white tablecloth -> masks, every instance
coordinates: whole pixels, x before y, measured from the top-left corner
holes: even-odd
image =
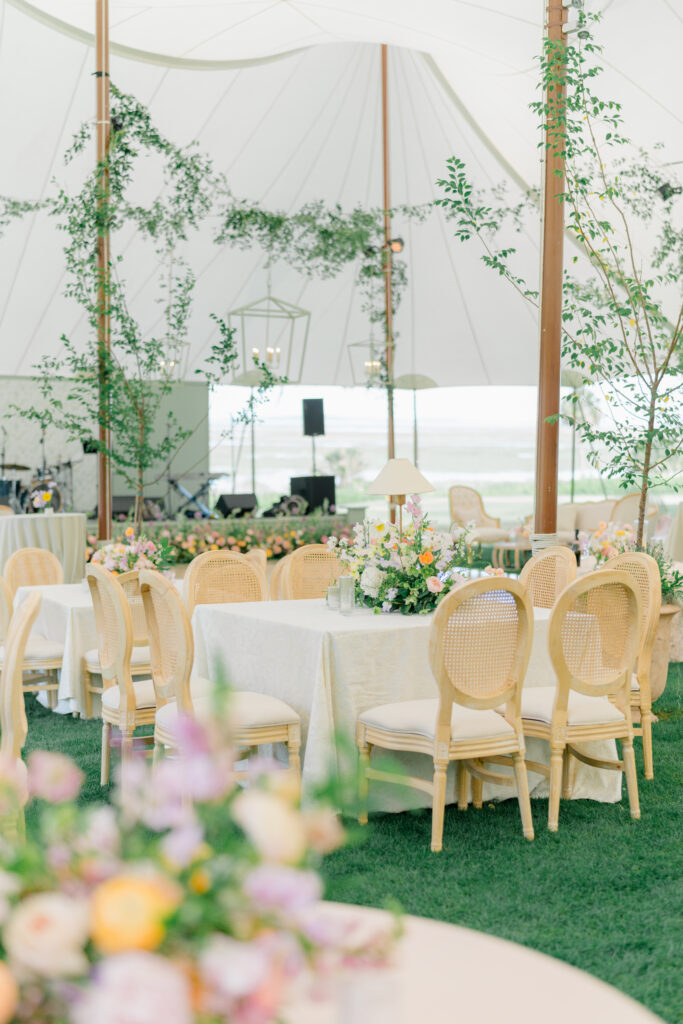
[[[548,1020],[556,1024],[662,1024],[659,1017],[606,983],[567,964],[521,945],[462,927],[411,916],[404,917],[405,933],[397,948],[393,965],[383,969],[351,971],[340,980],[338,998],[300,998],[282,1014],[287,1024],[414,1024],[422,1020],[431,1024],[547,1024]],[[383,912],[362,907],[325,904],[323,912],[334,921],[358,920],[366,935],[385,925]]]
[[[42,600],[34,631],[52,640],[64,642],[64,654],[59,684],[57,712],[64,713],[83,710],[84,702],[82,659],[85,652],[97,647],[97,638],[92,601],[87,583],[77,583],[43,587],[20,587],[15,597],[14,608],[18,608],[27,595],[36,589],[42,593]]]
[[[193,618],[196,672],[216,680],[222,676],[233,688],[276,695],[291,705],[301,716],[304,741],[303,772],[304,793],[317,781],[324,778],[330,768],[335,732],[345,733],[354,744],[355,724],[360,713],[369,708],[391,702],[438,696],[429,668],[428,645],[431,616],[374,615],[371,610],[357,608],[349,617],[329,610],[322,600],[197,606]],[[621,774],[577,763],[573,797],[615,802],[621,799]],[[547,648],[548,610],[536,609],[534,640],[525,686],[554,685],[555,680]],[[430,803],[427,795],[401,787],[372,783],[371,790],[383,810],[398,810]],[[399,755],[409,773],[431,778],[432,763],[425,755]],[[545,740],[527,740],[527,758],[549,764],[549,749]],[[548,796],[548,782],[541,775],[529,773],[532,796]],[[589,745],[596,756],[616,759],[616,743],[609,741]],[[516,791],[485,784],[484,799],[512,797]],[[448,799],[454,801],[454,770],[450,769]]]
[[[664,545],[666,554],[673,562],[683,562],[683,502],[679,502],[678,506],[671,525],[670,530]]]
[[[65,583],[74,583],[83,579],[85,567],[86,530],[86,516],[80,513],[55,513],[51,514],[38,513],[29,515],[0,516],[0,566],[4,571],[4,566],[9,556],[22,547],[38,547],[52,551],[59,559],[64,569]]]

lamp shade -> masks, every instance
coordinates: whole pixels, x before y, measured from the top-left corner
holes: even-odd
[[[395,458],[388,461],[378,476],[367,488],[367,493],[371,494],[394,495],[404,495],[431,492],[436,490],[407,458]]]

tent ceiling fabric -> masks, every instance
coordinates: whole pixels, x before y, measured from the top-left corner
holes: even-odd
[[[430,202],[449,155],[460,155],[482,187],[507,179],[512,198],[522,183],[539,184],[536,120],[527,107],[534,94],[534,57],[541,45],[542,0],[496,0],[239,0],[111,2],[112,80],[148,105],[160,129],[181,144],[196,140],[228,177],[234,195],[290,211],[315,198],[344,206],[381,206],[380,67],[378,42],[391,44],[389,67],[392,204]],[[535,383],[537,373],[537,323],[533,311],[502,281],[481,265],[476,245],[462,246],[438,213],[420,225],[397,218],[394,231],[404,237],[409,283],[397,316],[396,375],[425,374],[442,385]],[[1,161],[0,193],[35,199],[48,192],[51,177],[68,180],[60,158],[78,124],[94,117],[92,0],[0,0],[0,131],[12,158]],[[0,243],[0,373],[27,375],[44,354],[58,350],[63,332],[79,343],[87,330],[79,309],[63,297],[62,236],[39,214],[9,228]],[[635,0],[606,3],[602,35],[609,44],[605,88],[623,101],[629,134],[646,145],[664,140],[666,160],[683,160],[680,117],[672,103],[683,22],[669,0],[654,0],[648,12],[661,26],[644,36],[639,26],[643,6]],[[272,294],[312,311],[302,384],[352,383],[348,346],[370,336],[352,267],[331,281],[303,278],[279,263],[272,267]],[[267,293],[264,253],[213,246],[208,226],[189,242],[188,256],[197,276],[187,375],[191,377],[216,337],[210,313],[224,314]],[[138,239],[121,233],[114,251],[123,252],[132,308],[147,331],[160,330],[160,310],[149,283],[157,269]],[[536,281],[539,261],[537,225],[517,238],[521,270]],[[629,58],[638,39],[638,76]],[[52,23],[56,8],[65,28]]]

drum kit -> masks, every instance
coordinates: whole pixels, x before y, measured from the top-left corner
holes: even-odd
[[[28,465],[6,462],[5,432],[3,427],[3,444],[0,453],[0,504],[7,505],[13,509],[15,513],[30,513],[39,512],[49,509],[59,513],[65,503],[64,496],[72,496],[73,488],[73,463],[69,461],[48,465],[45,456],[45,437],[41,436],[41,466],[34,471]],[[28,484],[20,477],[9,478],[7,474],[24,474],[31,473]]]

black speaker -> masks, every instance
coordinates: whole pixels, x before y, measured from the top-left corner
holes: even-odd
[[[118,496],[114,495],[112,498],[112,515],[116,517],[124,517],[129,515],[133,509],[135,504],[135,495],[130,495]],[[160,510],[164,510],[164,498],[161,496],[149,496],[145,495],[143,510],[143,519],[148,520],[153,517],[148,513],[149,506],[154,505],[158,506]]]
[[[303,399],[303,415],[304,435],[309,436],[319,436],[325,434],[324,420],[323,399]]]
[[[239,517],[244,516],[254,512],[257,506],[257,502],[256,495],[252,493],[244,493],[240,494],[221,494],[216,504],[216,508],[226,519],[228,516]]]
[[[291,494],[303,496],[308,503],[307,514],[315,510],[323,507],[323,503],[327,502],[328,510],[336,505],[335,488],[335,476],[307,476],[305,477],[290,478],[290,484]]]

